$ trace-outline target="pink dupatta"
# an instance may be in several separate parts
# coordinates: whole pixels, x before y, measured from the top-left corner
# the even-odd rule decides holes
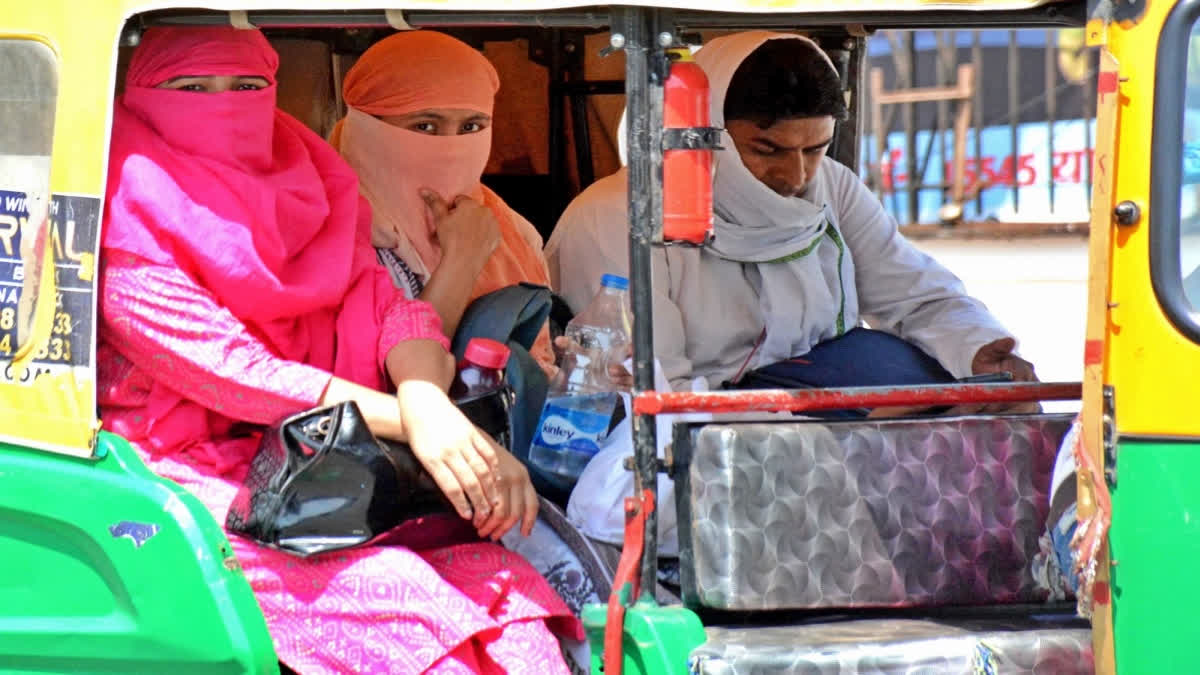
[[[260,32],[228,28],[154,28],[147,31],[129,66],[124,96],[116,105],[102,246],[107,257],[121,251],[150,263],[178,269],[210,293],[278,358],[306,364],[373,388],[386,389],[388,384],[379,363],[377,345],[382,327],[380,293],[396,294],[389,284],[381,284],[370,244],[370,208],[358,195],[356,175],[330,146],[296,120],[275,108],[277,55]],[[155,383],[143,408],[159,418],[154,425],[155,444],[161,452],[222,433],[226,424],[170,388]],[[265,77],[271,85],[261,90],[201,94],[154,87],[161,82],[187,75],[233,75]]]

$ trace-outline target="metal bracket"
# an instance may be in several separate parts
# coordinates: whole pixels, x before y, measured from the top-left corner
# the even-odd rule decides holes
[[[243,10],[231,10],[229,13],[229,20],[232,27],[242,30],[254,30],[258,27],[251,22],[247,11]]]
[[[1102,436],[1102,446],[1104,458],[1104,472],[1106,480],[1110,488],[1115,487],[1117,482],[1117,454],[1115,416],[1115,393],[1112,385],[1106,385],[1103,389]]]
[[[410,31],[415,29],[410,25],[404,16],[403,10],[395,9],[385,9],[385,19],[389,26],[398,31]]]
[[[666,459],[656,458],[656,469],[657,473],[671,474],[673,467],[673,463],[670,458]],[[622,464],[623,468],[627,471],[636,471],[635,459],[633,455],[629,455],[624,458]],[[668,444],[668,452],[670,447]]]
[[[686,128],[664,128],[663,133],[663,150],[721,150],[720,140],[721,128],[713,127],[688,127]]]

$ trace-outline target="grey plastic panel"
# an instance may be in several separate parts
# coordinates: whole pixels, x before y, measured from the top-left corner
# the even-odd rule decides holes
[[[691,673],[707,675],[795,674],[822,675],[925,673],[1052,673],[1056,675],[1092,674],[1091,631],[1083,621],[1019,619],[961,620],[873,619],[802,626],[734,628],[712,627],[705,629],[709,640],[692,652],[689,662]]]

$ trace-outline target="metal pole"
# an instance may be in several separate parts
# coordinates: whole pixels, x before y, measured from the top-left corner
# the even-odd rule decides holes
[[[559,87],[564,79],[562,30],[553,29],[549,31],[548,64],[549,83],[548,90],[548,147],[550,188],[556,214],[566,207],[566,162],[565,117],[563,94]]]
[[[1055,125],[1057,113],[1057,56],[1056,31],[1049,30],[1045,32],[1045,88],[1048,94],[1046,99],[1048,170],[1047,180],[1049,209],[1052,214],[1055,210],[1055,178],[1054,174],[1055,162]]]
[[[935,31],[936,43],[935,57],[937,81],[937,86],[943,86],[951,84],[950,77],[956,58],[953,32],[945,31]],[[939,157],[940,163],[939,172],[942,177],[943,190],[940,201],[946,203],[946,195],[945,186],[951,183],[951,178],[946,171],[948,164],[948,145],[945,131],[949,128],[949,108],[946,100],[939,100],[937,104],[936,117],[936,132],[939,144]],[[949,48],[946,47],[949,39]]]
[[[568,97],[572,121],[571,135],[575,151],[579,193],[594,182],[594,165],[590,135],[590,126],[588,116],[588,96],[584,92],[563,87],[561,93]],[[583,55],[585,39],[577,33],[565,37],[561,46],[565,54],[566,67],[564,69],[567,76],[565,82],[578,82],[586,80]]]
[[[916,151],[915,110],[915,104],[910,102],[904,104],[903,124],[905,133],[907,173],[906,189],[907,199],[907,220],[909,224],[918,222],[918,185],[919,181]],[[904,48],[907,54],[907,79],[909,87],[917,87],[916,55],[914,33],[909,31],[904,33]]]
[[[1015,177],[1015,167],[1019,150],[1018,127],[1020,115],[1020,97],[1019,88],[1020,84],[1019,61],[1019,56],[1016,31],[1010,29],[1008,47],[1008,98],[1010,137],[1010,154],[1013,164],[1013,172],[1011,188],[1013,207],[1014,212],[1019,212],[1019,187]]]
[[[634,394],[653,390],[652,269],[652,244],[662,240],[662,135],[663,89],[667,63],[664,51],[657,43],[657,13],[643,8],[629,8],[621,11],[619,23],[626,58],[627,106],[628,113],[627,140],[630,155],[628,169],[628,202],[630,226],[629,255],[630,280],[633,316]],[[632,419],[635,454],[635,489],[638,496],[648,494],[655,502],[658,470],[655,419],[653,415],[635,414]],[[647,514],[641,570],[642,593],[653,596],[657,578],[657,508]]]
[[[1079,85],[1082,90],[1083,109],[1080,114],[1084,127],[1084,135],[1086,155],[1083,161],[1086,168],[1086,176],[1085,183],[1087,196],[1090,204],[1092,192],[1093,164],[1093,141],[1091,131],[1093,122],[1092,118],[1096,115],[1097,105],[1095,100],[1096,80],[1098,69],[1094,64],[1092,50],[1087,50],[1088,67],[1086,80]]]
[[[976,216],[980,218],[984,217],[983,189],[976,189],[981,179],[978,175],[978,169],[982,155],[982,135],[984,130],[983,83],[983,63],[981,37],[981,30],[974,30],[971,51],[971,58],[975,71],[975,82],[977,83],[972,100],[975,133],[973,146],[976,170],[975,183],[969,187],[975,190],[976,198]]]
[[[700,392],[646,392],[637,396],[634,402],[634,412],[661,414],[666,413],[778,411],[801,412],[815,410],[874,408],[885,406],[922,406],[1062,400],[1080,400],[1083,385],[1079,382],[1017,382],[1012,383],[885,386],[814,389],[770,389]]]

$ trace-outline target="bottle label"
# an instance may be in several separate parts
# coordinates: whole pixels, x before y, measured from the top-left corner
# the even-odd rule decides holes
[[[613,411],[611,396],[566,397],[547,402],[544,408],[534,444],[551,449],[579,451],[594,454],[605,441]]]

